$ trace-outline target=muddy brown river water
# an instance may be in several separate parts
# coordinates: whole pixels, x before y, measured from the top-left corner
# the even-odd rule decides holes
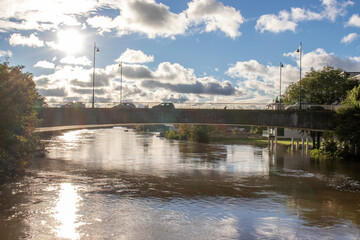
[[[172,141],[158,137],[154,134],[139,134],[121,127],[110,129],[73,130],[47,140],[47,155],[33,164],[23,177],[0,186],[0,239],[184,239],[360,239],[360,163],[344,161],[328,161],[322,162],[311,160],[305,152],[289,152],[285,149],[278,148],[275,153],[266,147],[252,145],[220,144],[199,144],[190,142]]]

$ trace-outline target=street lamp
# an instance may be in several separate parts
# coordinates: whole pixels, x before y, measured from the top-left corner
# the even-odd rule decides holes
[[[280,85],[279,96],[279,100],[281,106],[281,82],[282,68],[284,67],[282,63],[280,61]]]
[[[120,85],[120,105],[122,102],[122,69],[123,65],[122,62],[120,62],[119,67],[121,68],[121,72]]]
[[[94,94],[95,78],[95,58],[96,52],[98,53],[100,52],[99,48],[96,47],[96,41],[94,44],[94,53],[93,68],[93,88],[92,103],[92,108],[94,108]]]
[[[302,49],[302,44],[300,41],[300,47],[295,51],[300,54],[300,72],[299,87],[299,108],[301,111],[302,107],[301,91],[301,65]]]

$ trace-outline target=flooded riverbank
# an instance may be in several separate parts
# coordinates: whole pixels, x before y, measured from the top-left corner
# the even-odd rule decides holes
[[[308,155],[301,152],[288,152],[278,148],[276,152],[271,152],[265,147],[242,144],[199,144],[190,142],[172,141],[149,134],[142,135],[120,127],[111,129],[99,129],[71,131],[47,140],[47,155],[29,168],[24,178],[2,185],[0,191],[0,239],[7,239],[230,239],[356,239],[360,234],[360,165],[355,162],[319,162],[310,160]]]

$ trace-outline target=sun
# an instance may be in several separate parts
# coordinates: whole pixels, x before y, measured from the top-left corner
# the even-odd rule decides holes
[[[67,30],[62,30],[57,33],[58,41],[58,48],[63,51],[70,55],[77,53],[81,51],[83,47],[83,38],[82,34],[78,31],[76,30],[71,29]]]

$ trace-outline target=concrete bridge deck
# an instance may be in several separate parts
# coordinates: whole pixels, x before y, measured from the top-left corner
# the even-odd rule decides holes
[[[304,110],[300,111],[290,110],[236,110],[214,109],[183,109],[161,110],[149,109],[145,108],[141,109],[137,109],[81,108],[45,108],[38,114],[42,121],[38,127],[40,128],[62,126],[89,125],[103,125],[148,124],[213,124],[236,125],[253,126],[276,127],[293,128],[317,131],[333,130],[334,126],[334,112],[330,111],[308,111]]]

